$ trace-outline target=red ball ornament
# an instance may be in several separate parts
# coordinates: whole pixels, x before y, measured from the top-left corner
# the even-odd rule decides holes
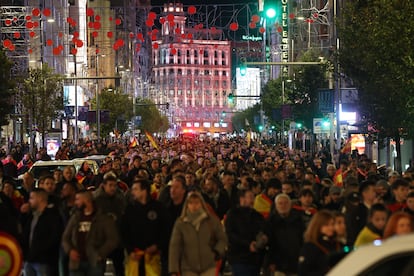
[[[48,8],[44,8],[43,13],[44,16],[49,17],[51,14],[51,10]]]
[[[95,31],[93,33],[92,31],[92,35],[94,38],[98,37],[98,33],[99,32]]]
[[[167,20],[170,22],[174,21],[174,15],[172,14],[168,14],[167,16]]]
[[[87,8],[86,15],[89,16],[93,16],[94,14],[94,10],[91,8]]]
[[[161,24],[164,24],[166,20],[165,18],[160,18],[160,20],[159,20]]]
[[[16,45],[12,44],[7,48],[11,51],[14,51],[15,50],[15,46]]]
[[[63,37],[63,33],[61,32],[59,32],[58,35],[59,38],[62,38]]]
[[[280,25],[277,29],[278,34],[279,33],[282,33],[283,31],[283,29]]]
[[[53,48],[53,55],[59,55],[60,53],[60,49],[58,47],[54,47],[56,48]]]
[[[73,37],[75,38],[79,37],[79,33],[80,32],[76,31],[74,32],[73,33]]]
[[[29,32],[29,35],[32,39],[35,35],[35,32],[34,31],[30,31],[32,32]]]
[[[156,42],[154,43],[153,44],[153,49],[158,49],[159,48],[159,44]]]
[[[24,18],[28,21],[29,21],[33,18],[29,15],[28,15]]]
[[[76,45],[78,48],[83,47],[84,44],[83,41],[78,39],[76,42]]]
[[[35,28],[39,27],[39,23],[40,22],[36,21],[34,22],[33,23],[33,27]]]
[[[148,19],[155,20],[157,16],[158,15],[154,12],[149,12],[148,17]]]
[[[121,19],[117,18],[115,21],[115,23],[117,26],[121,25],[122,22]]]
[[[18,31],[14,32],[13,37],[17,39],[19,39],[21,35],[20,36],[20,32],[16,32]]]
[[[256,23],[260,21],[260,17],[257,15],[252,15],[251,20],[253,23]]]
[[[71,54],[74,55],[76,55],[78,51],[77,50],[76,48],[72,48],[71,50]]]
[[[238,24],[239,23],[234,22],[232,23],[231,23],[229,27],[231,31],[237,31],[239,27]]]
[[[88,21],[88,27],[92,29],[94,26],[94,22],[90,21],[89,23]]]
[[[101,20],[101,16],[100,15],[96,15],[95,17],[95,21],[100,21]]]
[[[265,28],[264,27],[260,27],[259,32],[263,34],[265,32]]]
[[[154,21],[150,19],[147,19],[146,22],[146,26],[151,27],[154,25]]]
[[[94,22],[93,27],[95,30],[99,30],[101,27],[101,23],[99,22]]]
[[[181,29],[179,28],[177,28],[174,30],[176,34],[180,34],[181,33]]]
[[[32,22],[27,22],[26,24],[26,28],[29,29],[35,28],[34,27],[34,23]]]
[[[171,54],[173,55],[177,54],[177,49],[173,48],[172,50],[171,48]]]
[[[197,11],[196,7],[194,6],[189,6],[188,9],[188,14],[192,15],[196,13]]]
[[[138,33],[137,35],[137,39],[142,40],[140,41],[144,41],[144,38],[142,33]]]
[[[53,44],[53,40],[52,39],[48,39],[46,42],[47,47],[48,46],[52,46]]]
[[[249,24],[249,28],[252,29],[256,28],[256,23],[254,22],[250,22]]]
[[[38,17],[40,14],[40,9],[38,8],[34,8],[32,11],[32,15]]]
[[[108,33],[107,31],[107,36],[108,38],[112,38],[113,36],[113,32],[109,31]]]
[[[33,50],[32,49],[28,49],[28,53],[31,54],[33,53]]]
[[[6,19],[5,21],[5,25],[8,26],[12,25],[12,20],[10,19]]]
[[[289,16],[290,19],[294,19],[295,18],[295,14],[294,13],[290,13]]]
[[[8,48],[12,45],[12,41],[8,39],[5,39],[3,42],[3,46],[6,48]]]
[[[135,37],[134,33],[130,32],[129,34],[129,38],[132,39]]]

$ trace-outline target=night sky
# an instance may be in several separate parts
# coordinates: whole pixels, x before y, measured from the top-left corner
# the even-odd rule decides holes
[[[236,1],[232,0],[189,0],[175,1],[155,0],[151,0],[152,5],[156,6],[161,5],[172,2],[182,3],[185,5],[201,5],[205,4],[210,5],[231,4],[243,4],[252,3],[256,3],[259,1],[245,0],[240,0]]]

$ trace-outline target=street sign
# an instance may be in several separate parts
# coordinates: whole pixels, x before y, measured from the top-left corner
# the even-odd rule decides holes
[[[330,131],[330,125],[329,121],[328,121],[324,118],[313,118],[313,133],[316,134],[329,133]]]
[[[322,90],[319,90],[319,94],[318,101],[319,111],[322,113],[333,113],[334,111],[334,90],[332,89],[326,89]]]
[[[78,109],[78,121],[87,121],[88,119],[88,115],[89,107],[87,106],[79,106]]]

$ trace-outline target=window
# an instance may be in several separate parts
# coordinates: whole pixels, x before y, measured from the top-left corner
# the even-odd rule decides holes
[[[376,264],[361,275],[368,276],[376,276],[399,275],[411,275],[414,268],[414,252],[406,253],[401,255],[393,256],[381,261],[381,262]]]

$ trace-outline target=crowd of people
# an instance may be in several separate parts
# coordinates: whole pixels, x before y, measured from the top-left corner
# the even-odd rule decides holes
[[[94,175],[88,165],[83,165],[77,173],[72,166],[35,179],[29,170],[33,160],[48,160],[44,151],[33,158],[20,148],[18,156],[15,150],[4,156],[0,168],[0,229],[14,236],[20,243],[24,257],[24,274],[29,275],[104,275],[106,260],[111,258],[117,275],[195,275],[212,276],[221,274],[229,268],[234,276],[278,275],[325,275],[350,249],[379,240],[413,232],[414,198],[414,170],[408,168],[403,175],[395,171],[380,172],[377,165],[365,155],[341,154],[335,162],[324,148],[313,154],[298,150],[290,150],[283,145],[268,145],[246,141],[242,138],[197,140],[178,138],[160,141],[156,144],[143,140],[133,147],[125,143],[103,143],[85,142],[78,145],[63,144],[55,158],[67,159],[101,153],[107,156],[100,165],[98,174]],[[21,174],[21,183],[16,181],[17,174]]]

